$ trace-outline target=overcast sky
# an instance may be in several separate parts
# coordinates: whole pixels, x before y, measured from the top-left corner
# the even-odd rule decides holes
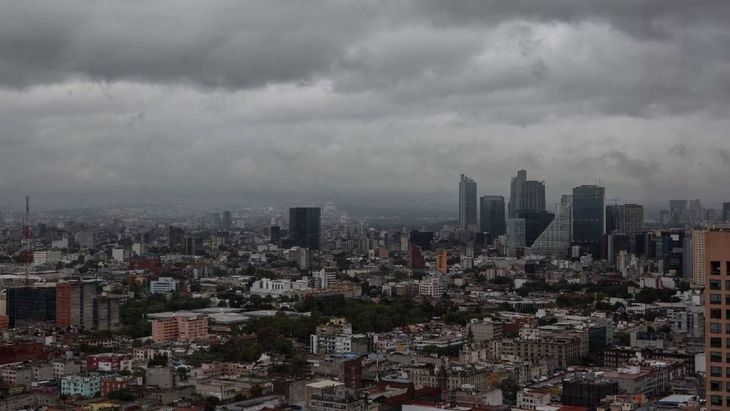
[[[183,1],[62,1],[2,0],[0,12],[0,203],[19,207],[26,192],[35,197],[38,208],[124,203],[249,200],[352,200],[402,206],[431,199],[455,210],[460,172],[476,178],[480,194],[507,194],[509,179],[520,168],[527,168],[529,178],[545,179],[550,203],[577,184],[605,183],[609,197],[655,206],[671,198],[702,198],[710,207],[730,198],[730,2],[670,0],[348,1]]]

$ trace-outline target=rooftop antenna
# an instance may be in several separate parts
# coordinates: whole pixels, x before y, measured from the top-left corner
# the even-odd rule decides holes
[[[30,265],[33,257],[32,240],[32,235],[30,222],[29,201],[29,196],[26,195],[25,200],[25,214],[23,228],[23,235],[25,242],[25,250],[26,254],[25,263],[25,283],[26,287],[30,286]]]

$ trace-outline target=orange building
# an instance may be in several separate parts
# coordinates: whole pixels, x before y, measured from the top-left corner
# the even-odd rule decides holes
[[[175,316],[170,318],[156,319],[152,320],[152,337],[154,341],[159,342],[175,341],[184,342],[208,339],[208,318],[204,316],[197,316],[193,317],[185,316]]]
[[[446,250],[441,250],[437,251],[437,270],[442,273],[446,274],[448,271],[448,254]]]
[[[5,315],[0,315],[0,330],[7,330],[9,327],[9,317]]]
[[[727,390],[730,385],[730,376],[727,372],[730,366],[730,307],[730,228],[709,230],[704,233],[705,279],[704,285],[705,303],[705,336],[706,358],[706,394],[708,411],[730,410],[730,394]]]
[[[61,327],[67,327],[71,325],[71,284],[67,282],[62,282],[57,284],[56,289],[56,326]]]

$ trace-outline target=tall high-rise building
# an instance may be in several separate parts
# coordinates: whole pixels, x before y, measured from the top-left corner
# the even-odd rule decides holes
[[[689,224],[696,225],[700,223],[704,220],[704,210],[701,204],[701,199],[689,200],[689,207],[687,213],[687,219]]]
[[[94,328],[94,299],[97,294],[97,286],[96,282],[86,281],[74,281],[72,282],[62,282],[57,285],[56,290],[56,325],[60,327],[72,326],[78,328],[88,330]]]
[[[480,197],[480,232],[488,232],[491,234],[491,238],[495,238],[506,233],[505,204],[503,196],[494,196],[493,195]]]
[[[469,231],[476,231],[477,227],[477,183],[471,178],[461,173],[459,187],[459,225],[462,230]]]
[[[525,247],[531,247],[535,241],[551,223],[555,216],[554,214],[543,210],[539,211],[533,210],[518,210],[517,212],[518,218],[523,219],[525,224]]]
[[[40,322],[55,321],[56,295],[55,287],[19,287],[15,288],[8,288],[6,292],[6,308],[9,319],[9,325],[12,329],[24,322]]]
[[[623,233],[627,234],[630,238],[636,236],[644,231],[644,209],[642,205],[636,204],[624,204],[619,206],[618,207],[618,230]]]
[[[687,200],[670,200],[670,211],[669,209],[670,217],[670,223],[672,227],[679,227],[683,225],[686,221],[686,216]]]
[[[508,218],[516,218],[516,211],[521,208],[522,189],[524,184],[527,180],[527,175],[526,170],[519,170],[516,176],[511,178],[510,191],[510,197],[508,205]]]
[[[514,252],[514,249],[521,247],[525,247],[526,241],[526,224],[524,218],[508,218],[507,221],[507,246],[510,250],[510,253]]]
[[[232,215],[230,211],[224,211],[222,215],[222,220],[221,222],[222,228],[227,230],[231,229],[233,225],[232,220]]]
[[[730,338],[726,334],[726,330],[730,330],[730,317],[726,315],[730,307],[730,288],[726,287],[726,279],[730,278],[730,231],[726,229],[707,230],[704,235],[705,247],[705,264],[706,270],[704,288],[705,313],[706,387],[707,410],[711,411],[720,410],[730,410],[730,393],[726,390],[730,383],[730,375],[726,372],[730,364]]]
[[[443,250],[438,250],[436,255],[437,259],[437,270],[442,273],[444,274],[448,273],[448,255],[447,251],[442,249]]]
[[[730,221],[730,202],[723,202],[722,211],[722,221],[726,223]]]
[[[545,211],[546,207],[545,190],[545,185],[543,181],[528,180],[524,184],[522,191],[522,198],[521,205],[518,211],[524,210],[535,211]]]
[[[561,257],[567,257],[569,253],[571,243],[572,225],[572,196],[568,195],[563,195],[555,217],[550,224],[539,236],[530,247],[529,254]]]
[[[519,170],[517,176],[512,178],[510,188],[510,201],[508,205],[508,218],[518,218],[518,212],[523,210],[532,211],[545,211],[545,185],[543,181],[527,180],[527,174],[525,170]]]
[[[572,237],[572,243],[581,247],[581,250],[590,253],[595,257],[601,256],[601,242],[605,228],[605,218],[604,214],[605,210],[605,188],[593,185],[583,185],[573,188],[572,208],[573,220],[572,228],[573,232]]]
[[[293,207],[289,209],[289,217],[288,244],[292,246],[297,246],[315,250],[319,250],[321,245],[321,209],[318,207]]]
[[[171,247],[182,246],[183,244],[184,231],[182,227],[170,226],[168,236],[168,245]]]
[[[605,230],[607,234],[611,234],[619,231],[619,205],[615,204],[611,205],[606,205],[606,212],[605,216],[606,222],[606,226]]]
[[[692,283],[698,286],[704,286],[706,270],[706,262],[705,230],[696,230],[691,233],[692,237],[691,245],[692,273]]]

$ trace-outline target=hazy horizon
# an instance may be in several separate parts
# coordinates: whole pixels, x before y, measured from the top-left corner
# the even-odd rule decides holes
[[[294,200],[332,202],[360,209],[455,213],[460,172],[477,179],[479,195],[508,195],[509,180],[521,167],[531,179],[546,180],[548,206],[577,185],[603,183],[608,197],[660,209],[672,198],[701,199],[707,208],[730,200],[730,151],[725,134],[730,127],[730,58],[726,41],[730,33],[730,3],[659,1],[415,1],[207,2],[181,1],[92,3],[72,0],[54,3],[30,1],[5,3],[0,25],[0,206],[20,209],[27,193],[37,209],[113,206],[126,204],[281,203]]]

